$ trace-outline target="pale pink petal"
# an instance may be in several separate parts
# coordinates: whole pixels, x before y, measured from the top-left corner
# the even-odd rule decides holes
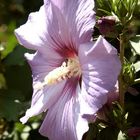
[[[107,102],[102,108],[98,110],[96,118],[107,121],[109,121],[108,118],[107,113],[108,115],[108,111],[109,113],[112,108],[112,103],[119,100],[118,85],[118,80],[114,88],[114,90],[113,90],[108,93]]]
[[[36,77],[40,78],[39,74],[40,75],[44,75],[45,77],[48,73],[49,72],[58,67],[61,66],[62,63],[65,59],[56,54],[52,54],[54,53],[50,51],[45,52],[46,55],[44,55],[41,53],[37,51],[36,53],[32,54],[26,53],[25,56],[32,70],[33,77],[36,78]]]
[[[91,114],[93,114],[97,112],[107,101],[109,91],[111,91],[113,90],[117,80],[121,67],[118,55],[117,54],[117,50],[102,37],[100,36],[96,42],[95,44],[91,43],[85,44],[80,46],[79,55],[82,71],[82,80],[81,93],[83,97],[83,98],[88,104],[90,108],[92,108]],[[86,113],[84,114],[88,113],[87,111],[83,111],[83,114]]]
[[[42,112],[49,108],[50,105],[57,101],[57,98],[59,98],[61,91],[62,91],[65,84],[65,81],[63,81],[55,85],[51,86],[45,86],[38,89],[39,88],[34,88],[41,85],[40,84],[43,82],[46,75],[55,68],[61,65],[61,59],[57,59],[58,57],[55,58],[55,57],[51,59],[52,56],[51,55],[47,55],[46,57],[38,52],[34,53],[36,54],[25,54],[26,57],[31,67],[33,76],[33,93],[31,105],[31,108],[27,110],[25,117],[24,117],[20,120],[24,123],[29,119],[27,118],[37,115]]]
[[[60,21],[59,19],[58,21],[60,26],[60,31],[62,31],[68,33],[70,36],[69,41],[72,41],[73,44],[78,46],[80,43],[84,43],[91,40],[93,29],[93,28],[95,24],[95,12],[93,11],[95,4],[94,5],[94,0],[50,0],[55,6],[54,10],[58,8],[62,14],[61,19],[58,13],[57,16],[59,16]],[[49,0],[44,0],[44,3],[47,4]],[[63,16],[63,20],[61,20],[62,18]],[[65,25],[67,26],[64,26]],[[63,41],[63,38],[62,39]]]
[[[79,96],[78,92],[80,91],[79,87],[77,85],[77,79],[73,78],[75,79],[68,80],[63,90],[62,94],[58,101],[50,108],[49,109],[46,116],[40,129],[40,133],[45,136],[49,137],[50,140],[81,140],[83,135],[88,129],[88,124],[86,120],[80,116],[80,111],[81,107],[79,105],[80,100],[79,100],[78,96]]]
[[[63,89],[65,85],[66,82],[64,81],[61,82],[55,85],[51,86],[45,86],[43,89],[39,90],[36,91],[35,89],[32,97],[31,107],[26,111],[26,112],[25,116],[20,119],[20,120],[22,123],[26,123],[29,118],[34,116],[38,115],[43,112],[46,112],[48,108],[50,108],[60,97],[63,91]]]
[[[68,28],[64,26],[66,26],[65,21],[63,23],[63,18],[61,15],[60,10],[55,9],[55,7],[50,2],[44,6],[42,6],[38,12],[35,12],[30,14],[27,22],[26,23],[15,30],[15,34],[20,44],[30,49],[37,50],[46,55],[46,52],[49,52],[51,56],[52,55],[60,55],[64,57],[64,55],[68,49],[66,48],[70,46],[67,37],[69,33],[67,32]],[[59,24],[60,24],[58,20],[59,20],[64,24],[60,26],[63,26],[62,31],[59,26]],[[62,33],[65,38],[63,38],[61,37]],[[65,31],[65,35],[64,33]]]
[[[22,45],[30,49],[39,49],[44,50],[45,44],[45,37],[46,39],[45,35],[47,34],[46,29],[47,22],[46,17],[45,9],[44,6],[42,6],[39,11],[40,12],[35,12],[30,14],[28,18],[28,21],[26,23],[15,30],[15,34],[17,38],[21,45]],[[48,13],[50,13],[49,11]]]
[[[47,0],[44,5],[40,8],[39,12],[35,12],[30,14],[27,22],[26,23],[15,30],[15,34],[20,44],[30,49],[38,50],[43,53],[47,52],[45,51],[52,50],[60,55],[65,57],[69,55],[69,52],[73,54],[73,52],[77,54],[78,50],[76,49],[79,47],[80,43],[84,43],[91,40],[92,33],[93,31],[93,27],[95,23],[95,15],[93,10],[94,6],[94,1],[90,0],[73,0],[69,1],[65,0],[59,3],[64,6],[61,10],[60,7],[56,5],[55,1]]]
[[[103,104],[103,107],[98,110],[99,111],[95,113],[97,114],[92,115],[88,114],[88,112],[85,114],[82,116],[88,120],[88,122],[92,122],[92,123],[96,121],[98,119],[96,118],[107,121],[108,120],[107,116],[106,116],[112,107],[112,102],[118,101],[119,97],[118,90],[118,82],[117,82],[114,88],[114,90],[110,91],[107,95],[107,102],[104,106]],[[85,106],[84,104],[83,106]],[[85,111],[83,112],[85,113]]]

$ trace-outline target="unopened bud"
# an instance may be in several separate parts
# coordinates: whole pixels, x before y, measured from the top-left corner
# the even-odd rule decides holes
[[[107,16],[105,17],[101,17],[97,22],[97,24],[99,28],[100,33],[107,37],[115,37],[119,34],[118,33],[115,27],[117,20],[114,16]]]

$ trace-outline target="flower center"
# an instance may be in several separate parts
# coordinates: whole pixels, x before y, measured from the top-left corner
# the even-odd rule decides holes
[[[77,57],[72,57],[74,58],[69,58],[65,61],[63,62],[61,66],[56,68],[48,73],[48,75],[46,75],[43,82],[34,86],[36,87],[34,88],[39,89],[46,85],[50,85],[55,84],[63,80],[68,79],[72,77],[80,77],[81,75],[81,70],[79,61]]]

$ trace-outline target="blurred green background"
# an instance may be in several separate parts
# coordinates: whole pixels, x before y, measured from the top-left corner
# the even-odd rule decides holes
[[[26,22],[29,14],[31,12],[37,11],[43,3],[43,0],[0,0],[0,139],[4,140],[46,140],[48,139],[43,137],[38,133],[38,129],[42,120],[41,121],[41,116],[31,118],[26,125],[22,125],[19,121],[19,118],[23,116],[27,108],[29,108],[32,94],[32,80],[31,71],[29,66],[24,57],[24,52],[33,52],[19,45],[15,37],[14,33],[14,29],[18,27]],[[126,119],[130,125],[127,127],[140,127],[140,86],[139,82],[137,83],[129,83],[130,87],[129,87],[125,97],[125,113],[128,112],[128,117],[120,120],[120,115],[118,121],[118,126],[113,126],[114,129],[118,129],[119,125]],[[126,47],[126,51],[125,56],[129,63],[137,63],[137,71],[133,73],[132,78],[140,78],[140,36],[136,38],[135,37],[133,42],[137,42],[137,47],[133,46],[134,48],[131,47]],[[134,19],[128,27],[128,40],[136,35],[140,34],[140,9],[138,6],[133,15]],[[110,7],[108,7],[108,0],[98,0],[96,4],[98,5],[97,12],[97,19],[103,16],[108,16],[108,14],[112,12]],[[119,51],[119,42],[116,34],[115,37],[105,36]],[[105,140],[105,131],[98,136],[97,140]],[[115,26],[118,34],[121,33],[122,29],[124,25]],[[113,140],[109,133],[112,132],[111,128],[109,132],[107,129],[107,140]],[[101,34],[97,25],[96,27],[94,36]],[[121,15],[121,11],[117,11],[119,16],[124,16],[126,15]],[[135,139],[140,140],[139,136],[131,139],[131,140]],[[126,74],[132,75],[131,72]],[[128,63],[126,69],[129,68]],[[125,44],[128,46],[131,44]],[[93,139],[96,140],[96,137]],[[125,78],[129,76],[127,75]]]

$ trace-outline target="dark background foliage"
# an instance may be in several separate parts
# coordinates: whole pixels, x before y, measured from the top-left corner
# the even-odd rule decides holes
[[[46,140],[48,139],[43,137],[37,132],[41,121],[41,116],[34,117],[29,120],[26,125],[22,125],[19,121],[19,118],[24,115],[25,111],[30,105],[31,98],[32,94],[32,80],[31,71],[29,66],[24,57],[24,52],[33,52],[19,45],[14,35],[14,29],[18,27],[26,22],[29,14],[31,12],[37,11],[43,3],[43,0],[0,0],[0,139],[13,140]],[[140,34],[140,20],[139,22],[140,14],[140,9],[139,5],[135,9],[133,13],[131,22],[128,20],[127,13],[131,13],[132,5],[130,9],[124,4],[130,1],[134,0],[124,0],[121,4],[117,3],[110,5],[113,0],[97,0],[96,3],[97,19],[104,20],[95,26],[95,31],[92,37],[96,38],[99,34],[103,34],[109,42],[111,42],[117,49],[120,53],[119,43],[120,45],[118,38],[124,29],[126,30],[125,35],[126,39],[125,48],[125,56],[126,62],[123,75],[125,86],[127,87],[125,93],[125,108],[123,109],[118,105],[115,104],[113,110],[107,115],[109,118],[109,122],[105,122],[101,120],[98,122],[90,125],[90,129],[88,134],[84,134],[87,136],[87,140],[127,140],[127,139],[134,140],[132,139],[140,140],[140,134],[139,130],[140,126],[140,83],[139,81],[134,80],[139,79],[140,75],[140,36],[135,36]],[[112,11],[116,16],[121,21],[117,23],[113,21],[113,22],[105,18],[101,19],[101,17],[112,16]],[[137,131],[132,131],[131,128],[138,128]],[[130,129],[130,137],[128,133]],[[101,124],[105,127],[104,130]],[[122,0],[115,0],[119,2]],[[127,19],[129,23],[126,23]],[[122,133],[121,135],[120,130]],[[137,134],[134,136],[132,135]]]
[[[42,137],[38,132],[38,128],[40,124],[40,117],[32,118],[26,125],[22,125],[19,121],[19,118],[24,115],[27,108],[29,108],[32,94],[32,80],[31,71],[29,66],[24,57],[24,52],[30,52],[32,51],[27,49],[19,45],[14,35],[14,29],[25,23],[27,21],[28,15],[31,12],[37,11],[44,2],[41,0],[36,1],[32,0],[0,0],[0,139],[12,140],[29,139],[27,140],[40,139],[48,139]]]

